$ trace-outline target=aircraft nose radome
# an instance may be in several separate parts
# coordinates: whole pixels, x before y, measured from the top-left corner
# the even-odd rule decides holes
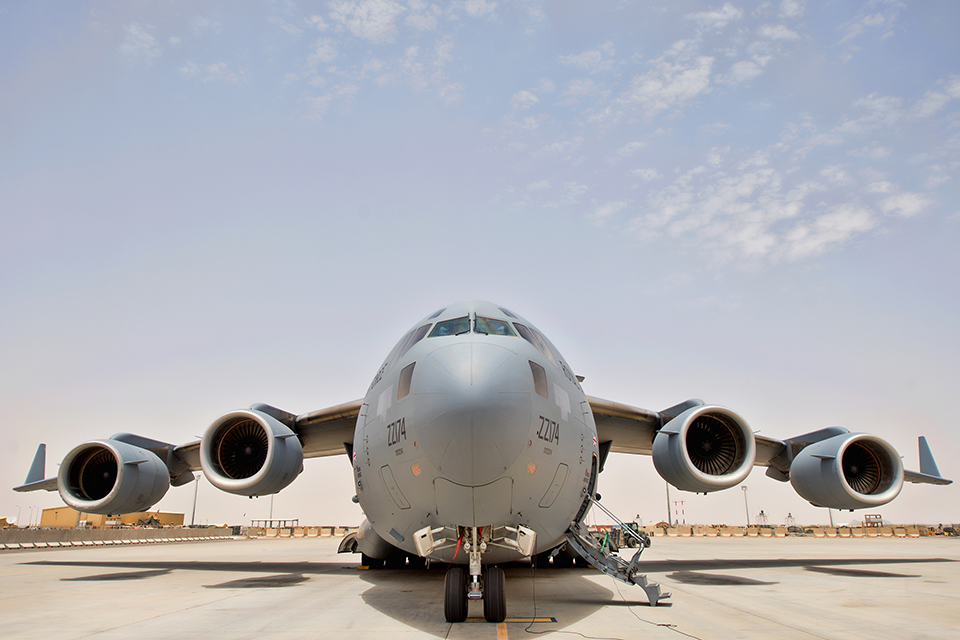
[[[531,419],[532,404],[530,394],[532,379],[528,363],[507,348],[485,343],[461,343],[438,349],[416,365],[418,396],[416,413],[424,452],[444,477],[460,485],[478,486],[490,483],[502,476],[518,457],[525,443]]]

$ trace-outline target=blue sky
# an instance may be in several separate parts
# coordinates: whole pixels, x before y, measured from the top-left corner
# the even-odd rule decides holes
[[[263,401],[300,413],[360,397],[390,346],[421,316],[456,299],[490,299],[514,308],[540,326],[583,376],[587,393],[657,410],[692,397],[732,407],[764,434],[783,438],[835,424],[882,435],[916,468],[916,435],[927,434],[944,474],[957,476],[960,443],[953,402],[958,384],[960,173],[960,7],[951,2],[549,3],[533,2],[345,0],[329,2],[11,3],[0,5],[0,395],[4,408],[1,474],[8,487],[22,481],[37,441],[49,443],[48,473],[75,443],[125,430],[177,442],[193,438],[223,412]],[[304,475],[276,499],[275,515],[315,521],[358,519],[345,460],[308,461]],[[617,456],[600,480],[606,502],[623,515],[662,520],[665,498],[651,461]],[[960,520],[958,490],[910,486],[880,513],[904,521]],[[759,472],[748,480],[752,510],[814,522],[826,516]],[[197,518],[214,522],[266,517],[267,503],[223,495],[203,485]],[[739,523],[743,492],[684,497],[691,521]],[[0,493],[0,514],[59,503],[57,495]],[[159,507],[190,512],[191,490],[171,490]]]

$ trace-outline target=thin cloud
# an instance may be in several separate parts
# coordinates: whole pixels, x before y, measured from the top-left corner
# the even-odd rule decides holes
[[[338,30],[347,30],[354,36],[376,44],[393,42],[398,33],[396,22],[399,17],[406,9],[401,5],[393,0],[334,0],[330,5],[329,17],[336,24]]]
[[[687,18],[693,20],[698,23],[701,27],[709,29],[721,29],[730,23],[741,19],[744,13],[742,9],[738,9],[729,3],[725,3],[722,8],[687,15]]]
[[[154,28],[151,26],[143,27],[135,22],[123,27],[124,38],[118,48],[119,53],[130,64],[144,63],[149,65],[162,55],[162,50],[156,38],[149,31]]]

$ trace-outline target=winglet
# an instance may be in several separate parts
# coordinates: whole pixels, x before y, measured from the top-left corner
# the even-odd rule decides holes
[[[53,491],[57,491],[57,477],[44,478],[45,472],[45,459],[46,445],[41,443],[38,448],[24,484],[14,488],[13,491],[26,492],[40,490]]]
[[[45,443],[41,443],[38,447],[33,461],[25,481],[24,484],[27,485],[44,479],[45,473],[45,457],[46,447]]]
[[[925,437],[921,435],[918,440],[919,448],[920,472],[926,475],[937,476],[941,476],[935,461]]]
[[[918,442],[919,446],[920,472],[904,470],[904,482],[921,483],[939,485],[947,485],[952,484],[952,480],[946,479],[941,476],[925,437],[920,436]]]

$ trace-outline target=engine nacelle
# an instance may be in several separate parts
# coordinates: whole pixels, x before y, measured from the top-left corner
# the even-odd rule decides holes
[[[883,505],[897,497],[902,487],[904,475],[902,463],[898,453],[890,444],[875,436],[859,433],[848,433],[830,438],[807,446],[795,456],[790,469],[790,480],[796,492],[815,506],[849,510]]]
[[[206,478],[217,488],[230,493],[251,496],[275,494],[292,483],[302,470],[303,454],[301,443],[294,432],[285,425],[267,414],[253,410],[239,410],[224,415],[208,427],[201,440],[200,453],[201,467]]]
[[[663,426],[654,439],[653,448],[653,460],[658,473],[668,482],[681,490],[704,493],[729,488],[743,481],[751,471],[756,457],[756,446],[753,434],[745,420],[733,411],[720,406],[702,405],[685,411]]]
[[[58,490],[64,502],[78,511],[103,515],[133,513],[149,509],[165,495],[170,483],[168,467],[153,452],[122,442],[108,439],[88,442],[80,445],[71,450],[61,463],[58,474]]]
[[[357,531],[357,546],[361,553],[372,558],[380,560],[388,558],[394,550],[393,546],[376,533],[369,521],[364,519]]]

